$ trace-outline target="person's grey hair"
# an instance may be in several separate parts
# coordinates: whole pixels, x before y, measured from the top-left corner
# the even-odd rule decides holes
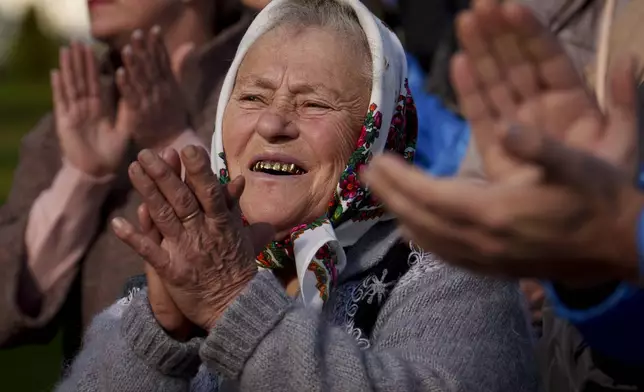
[[[349,6],[334,0],[291,0],[283,3],[280,7],[273,25],[273,29],[285,26],[300,28],[313,27],[318,27],[338,33],[345,38],[347,42],[351,43],[350,47],[362,54],[364,66],[362,68],[363,75],[367,81],[372,81],[372,59],[370,46],[366,35],[354,10]]]

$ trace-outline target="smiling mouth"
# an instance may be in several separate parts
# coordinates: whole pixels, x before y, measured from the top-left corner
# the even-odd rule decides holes
[[[251,166],[251,171],[255,172],[259,172],[272,175],[279,175],[283,176],[288,175],[301,175],[306,173],[305,170],[292,163],[284,163],[272,161],[259,161]]]

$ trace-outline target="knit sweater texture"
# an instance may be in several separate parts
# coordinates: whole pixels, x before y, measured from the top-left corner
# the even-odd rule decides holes
[[[429,254],[414,248],[408,260],[399,260],[412,266],[393,287],[379,287],[379,277],[369,276],[369,272],[400,239],[392,223],[377,226],[347,252],[349,264],[332,296],[321,313],[305,308],[299,300],[288,297],[277,279],[268,271],[259,272],[239,297],[229,307],[205,339],[196,338],[186,343],[173,341],[155,321],[144,289],[121,300],[96,317],[86,335],[83,348],[58,388],[58,392],[117,391],[121,392],[184,391],[196,392],[231,391],[431,391],[530,392],[539,390],[533,353],[533,343],[519,290],[516,284],[473,275],[442,263]],[[364,346],[346,321],[356,297],[371,295],[376,302],[381,290],[391,290],[379,313],[368,343]]]

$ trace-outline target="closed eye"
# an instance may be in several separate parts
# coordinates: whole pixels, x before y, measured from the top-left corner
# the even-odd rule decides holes
[[[253,102],[259,102],[260,100],[260,98],[256,95],[243,95],[241,98],[242,101]]]
[[[307,102],[305,105],[305,107],[312,108],[325,109],[329,109],[331,108],[327,105],[321,103],[315,102]]]

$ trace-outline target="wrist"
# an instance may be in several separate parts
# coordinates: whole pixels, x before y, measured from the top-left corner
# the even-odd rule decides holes
[[[73,157],[69,157],[63,156],[63,163],[62,168],[72,170],[77,173],[77,176],[82,177],[85,182],[92,183],[104,183],[109,182],[115,178],[118,167],[113,167],[99,163],[89,162],[85,162],[81,159],[76,159]]]
[[[257,273],[257,268],[253,266],[252,270],[246,272],[227,287],[225,288],[218,305],[212,307],[213,310],[208,318],[201,326],[201,327],[207,331],[212,330],[228,307],[240,296],[248,284],[254,277]]]
[[[110,188],[117,176],[113,173],[107,171],[92,173],[94,172],[89,172],[79,167],[71,161],[64,157],[62,158],[62,165],[58,175],[67,179],[66,186],[75,189],[75,191],[83,194],[101,192]]]

